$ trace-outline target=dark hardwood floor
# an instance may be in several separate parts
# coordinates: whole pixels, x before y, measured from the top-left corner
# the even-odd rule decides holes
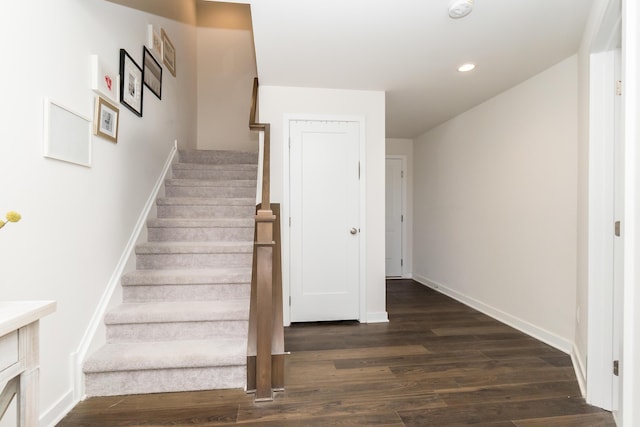
[[[81,402],[57,425],[62,427],[81,426],[220,426],[241,424],[245,426],[441,426],[579,427],[615,426],[611,414],[586,404],[580,393],[569,356],[411,280],[396,280],[387,283],[387,304],[390,320],[388,324],[360,324],[356,322],[297,324],[285,329],[287,350],[291,352],[286,365],[287,390],[277,394],[273,402],[256,404],[242,390],[232,390],[95,398]]]

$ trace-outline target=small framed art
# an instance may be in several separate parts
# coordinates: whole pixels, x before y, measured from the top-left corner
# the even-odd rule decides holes
[[[154,56],[160,60],[162,60],[162,40],[160,34],[157,30],[157,27],[154,28],[153,24],[148,24],[148,35],[147,46]]]
[[[151,53],[151,52],[147,47],[143,47],[143,75],[144,85],[148,87],[159,99],[161,99],[162,85],[162,68],[158,62]]]
[[[92,75],[92,90],[93,90],[100,95],[109,99],[113,102],[118,102],[118,91],[119,87],[118,74],[101,61],[98,55],[91,55]]]
[[[73,111],[62,105],[45,98],[44,103],[44,145],[43,156],[88,167],[91,167],[91,134],[90,119],[83,116]]]
[[[113,105],[101,97],[97,96],[95,101],[94,124],[93,128],[95,135],[102,137],[116,143],[118,138],[119,112],[118,108]]]
[[[120,102],[137,116],[142,117],[143,99],[143,93],[142,89],[143,81],[143,70],[124,49],[120,49]]]
[[[163,58],[163,62],[171,74],[175,77],[176,75],[176,53],[175,49],[168,36],[164,29],[161,29],[162,48]]]

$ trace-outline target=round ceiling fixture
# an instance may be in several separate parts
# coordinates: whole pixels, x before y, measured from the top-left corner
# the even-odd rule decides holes
[[[474,68],[475,70],[476,65],[472,63],[466,63],[462,65],[458,68],[459,73],[460,72],[468,72],[473,70]]]
[[[451,0],[449,4],[449,16],[454,19],[458,19],[467,16],[472,11],[473,7],[473,0]]]

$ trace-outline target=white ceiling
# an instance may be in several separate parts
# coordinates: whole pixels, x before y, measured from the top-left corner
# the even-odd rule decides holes
[[[261,85],[273,85],[386,91],[386,133],[388,137],[412,138],[517,84],[571,55],[577,51],[592,0],[474,0],[474,11],[465,18],[454,20],[448,17],[448,0],[246,0],[251,3],[258,71]],[[457,66],[469,61],[477,63],[477,69],[467,74],[457,72]]]

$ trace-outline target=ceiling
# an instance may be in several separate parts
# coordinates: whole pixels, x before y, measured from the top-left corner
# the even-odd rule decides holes
[[[475,0],[473,12],[465,18],[455,20],[448,17],[448,0],[247,0],[238,2],[251,3],[258,72],[262,85],[273,85],[386,91],[386,137],[412,138],[525,80],[577,52],[592,0]],[[478,68],[469,73],[459,73],[456,68],[464,62],[475,62]]]

